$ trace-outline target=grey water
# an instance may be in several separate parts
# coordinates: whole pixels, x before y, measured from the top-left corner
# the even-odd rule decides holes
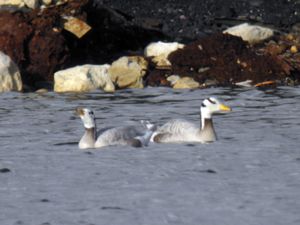
[[[167,88],[149,88],[138,90],[125,90],[110,94],[99,91],[84,94],[28,93],[0,93],[0,225],[162,225],[166,224],[211,225],[300,225],[300,88],[284,87],[273,90],[214,88],[202,90],[174,90]],[[215,96],[233,108],[233,112],[214,116],[214,122],[219,141],[209,144],[152,144],[144,148],[112,146],[96,150],[79,150],[77,144],[83,132],[83,127],[79,118],[74,115],[74,109],[79,106],[89,107],[95,111],[98,128],[132,123],[144,119],[160,124],[172,118],[185,118],[200,124],[199,108],[202,100],[209,96]]]

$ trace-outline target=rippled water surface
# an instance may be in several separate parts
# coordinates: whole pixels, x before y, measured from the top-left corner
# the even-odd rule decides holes
[[[163,88],[149,88],[142,90],[120,91],[114,94],[98,92],[86,94],[70,94],[60,95],[53,93],[35,94],[3,93],[0,97],[0,225],[106,225],[110,224],[135,225],[191,224],[216,225],[253,225],[266,224],[279,225],[300,224],[300,88],[282,88],[275,90],[224,89],[220,88],[190,91],[175,91]],[[83,128],[80,120],[73,115],[76,106],[86,106],[94,109],[97,119],[98,127],[132,123],[145,118],[160,124],[171,118],[186,118],[199,124],[199,109],[202,99],[211,95],[219,97],[235,110],[229,114],[215,116],[214,121],[219,140],[211,144],[153,144],[145,148],[119,147],[108,147],[94,151],[83,151],[78,149],[77,143],[83,133]]]

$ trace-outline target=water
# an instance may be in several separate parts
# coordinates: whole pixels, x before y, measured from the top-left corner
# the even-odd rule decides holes
[[[59,95],[54,93],[34,94],[4,93],[0,95],[0,169],[7,168],[10,172],[0,173],[0,225],[103,225],[112,224],[133,225],[194,224],[217,225],[253,225],[264,224],[281,225],[300,224],[300,152],[299,148],[300,118],[300,88],[282,88],[266,91],[246,89],[223,89],[219,88],[190,91],[175,91],[165,88],[148,88],[143,90],[130,90],[109,94],[98,92],[86,94],[71,94]],[[162,123],[171,118],[187,118],[199,124],[199,109],[202,99],[211,95],[219,97],[234,109],[233,113],[223,115],[217,115],[214,120],[219,140],[211,144],[153,144],[140,150],[130,147],[109,147],[94,151],[83,151],[78,149],[77,143],[84,131],[81,122],[73,113],[76,106],[87,106],[95,110],[99,129],[102,124],[111,126],[130,123],[142,119],[148,119]]]

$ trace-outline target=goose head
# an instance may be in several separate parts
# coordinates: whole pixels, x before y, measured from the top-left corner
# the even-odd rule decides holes
[[[81,149],[94,148],[96,136],[96,127],[94,114],[92,110],[85,108],[78,107],[75,112],[81,119],[85,128],[85,132],[79,142],[79,148]]]
[[[218,100],[217,98],[213,97],[208,97],[210,98],[206,98],[202,103],[200,108],[202,123],[202,130],[204,126],[204,120],[207,119],[211,119],[213,114],[227,112],[231,111],[231,109],[230,107],[225,105]]]
[[[88,129],[95,128],[96,124],[95,123],[95,117],[93,111],[87,108],[83,108],[80,107],[76,108],[76,113],[81,119],[83,123],[85,128]]]

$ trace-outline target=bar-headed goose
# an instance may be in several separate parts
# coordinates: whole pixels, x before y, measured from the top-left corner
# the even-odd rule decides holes
[[[157,127],[147,121],[141,121],[140,127],[131,126],[127,126],[111,128],[105,128],[97,131],[96,127],[95,118],[93,111],[87,108],[77,108],[76,113],[81,119],[85,128],[85,132],[80,141],[79,142],[79,149],[96,148],[100,148],[105,146],[114,145],[127,145],[135,147],[140,147],[148,145],[154,129]]]
[[[152,134],[151,141],[159,143],[189,142],[202,142],[200,143],[212,142],[217,139],[215,131],[213,125],[212,116],[214,113],[231,111],[231,108],[223,104],[217,99],[213,97],[211,97],[204,100],[201,105],[200,109],[201,117],[201,126],[195,124],[190,122],[183,119],[175,119],[170,121],[166,123],[160,127]]]

